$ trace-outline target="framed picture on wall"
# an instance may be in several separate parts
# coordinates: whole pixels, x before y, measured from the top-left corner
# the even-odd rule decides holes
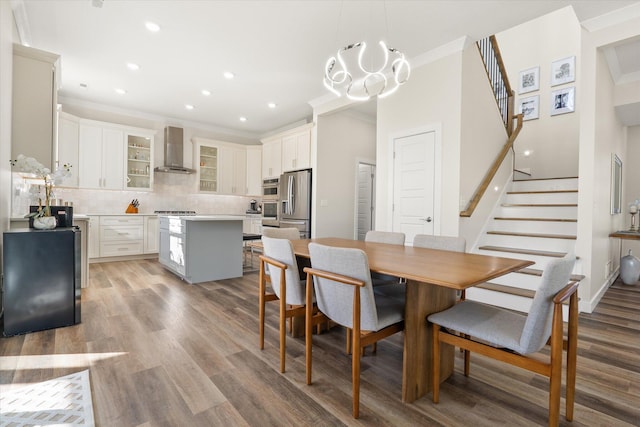
[[[555,86],[575,81],[575,55],[552,62],[551,69],[551,86]]]
[[[530,120],[539,118],[539,95],[521,98],[519,104],[519,113],[523,113],[523,120]]]
[[[611,214],[618,214],[622,212],[622,162],[620,158],[614,153],[612,153],[611,170]]]
[[[534,67],[529,69],[521,71],[519,75],[519,84],[518,93],[521,94],[530,92],[535,91],[539,89],[539,67]]]
[[[574,112],[575,108],[575,87],[568,87],[570,88],[561,89],[551,92],[551,115],[557,115],[567,113]]]

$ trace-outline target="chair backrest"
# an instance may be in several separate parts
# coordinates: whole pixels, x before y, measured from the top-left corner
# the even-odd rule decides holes
[[[419,247],[433,249],[461,252],[465,252],[466,248],[466,240],[462,237],[437,236],[422,234],[418,234],[414,236],[413,245],[415,247]]]
[[[271,238],[262,236],[264,255],[286,264],[288,268],[285,271],[286,295],[286,303],[294,305],[305,305],[305,286],[303,281],[301,284],[297,261],[290,240],[286,239]],[[281,299],[280,291],[281,270],[268,264],[266,266],[270,275],[272,288],[277,297]]]
[[[545,268],[542,277],[542,282],[535,295],[520,338],[520,347],[523,354],[533,353],[541,349],[545,345],[551,334],[553,310],[553,299],[556,294],[566,286],[569,281],[575,262],[575,256],[571,254],[564,257],[564,258],[551,261]]]
[[[281,228],[267,227],[263,227],[262,232],[262,236],[273,238],[285,239],[292,240],[300,240],[300,231],[296,228]]]
[[[313,268],[343,275],[365,282],[365,286],[360,288],[361,318],[361,329],[373,331],[378,330],[378,319],[367,255],[364,251],[359,249],[332,247],[310,242],[309,251]],[[319,310],[336,323],[348,328],[353,328],[353,310],[354,290],[353,286],[314,276],[314,287],[316,300]]]
[[[400,245],[404,245],[405,241],[405,233],[400,232],[379,231],[371,230],[366,233],[365,238],[365,242],[385,243],[389,244]]]

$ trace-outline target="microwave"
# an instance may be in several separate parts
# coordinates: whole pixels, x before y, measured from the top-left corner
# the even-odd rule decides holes
[[[263,200],[273,200],[278,201],[279,182],[279,178],[272,178],[263,180],[262,191],[262,196]]]

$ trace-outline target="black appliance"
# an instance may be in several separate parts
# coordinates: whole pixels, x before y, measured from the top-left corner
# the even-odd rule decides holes
[[[51,215],[57,217],[57,228],[73,227],[73,207],[69,206],[50,206]],[[38,211],[39,206],[30,205],[30,214]],[[33,229],[33,217],[29,217],[29,227]]]
[[[81,231],[77,228],[58,228],[51,230],[17,229],[3,232],[3,272],[4,276],[2,302],[3,310],[3,335],[8,336],[78,324],[81,320]]]

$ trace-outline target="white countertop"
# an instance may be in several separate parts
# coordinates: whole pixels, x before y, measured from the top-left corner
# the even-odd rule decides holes
[[[246,219],[246,215],[159,215],[164,216],[171,218],[179,218],[183,220],[190,221],[242,221]]]
[[[90,220],[88,215],[80,214],[74,214],[73,216],[73,220],[86,221]],[[12,217],[11,216],[10,221],[28,221],[29,219],[30,218],[20,217]]]

